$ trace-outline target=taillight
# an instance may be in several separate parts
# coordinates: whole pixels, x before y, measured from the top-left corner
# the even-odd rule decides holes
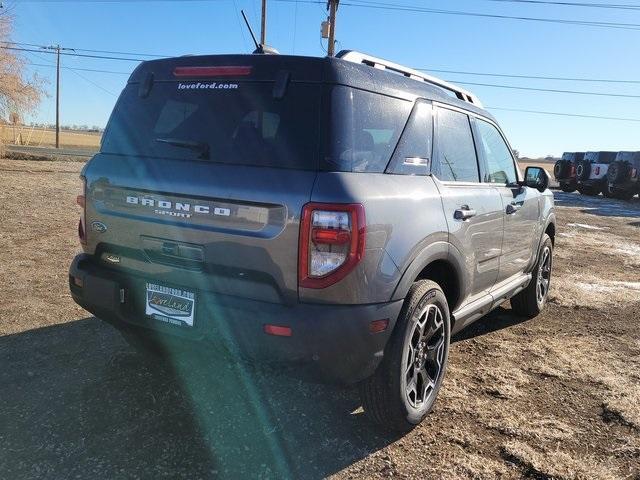
[[[637,174],[637,169],[635,168],[634,167],[631,171],[631,178],[635,178]]]
[[[595,175],[599,175],[600,173],[600,168],[601,167],[597,166],[595,168]]]
[[[571,165],[571,175],[574,176],[576,175],[576,167],[575,165]]]
[[[252,66],[190,66],[188,67],[176,67],[173,72],[175,77],[196,77],[200,78],[207,77],[230,77],[245,76],[251,74]]]
[[[306,288],[324,288],[334,284],[343,278],[352,271],[364,255],[366,228],[364,208],[361,204],[337,204],[309,203],[303,207],[301,223],[299,253],[299,286]]]
[[[84,177],[80,177],[82,181],[82,194],[78,195],[76,199],[76,203],[81,207],[81,214],[80,219],[78,225],[78,233],[79,239],[81,244],[86,245],[86,180]]]

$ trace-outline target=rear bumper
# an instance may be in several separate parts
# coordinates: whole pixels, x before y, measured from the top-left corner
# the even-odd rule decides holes
[[[604,178],[595,179],[581,180],[577,181],[578,185],[589,186],[601,186],[605,184],[606,182],[606,177],[602,177]]]
[[[565,184],[577,183],[577,181],[576,177],[556,177],[556,180],[558,183]]]
[[[613,184],[610,184],[614,191],[640,191],[640,184],[637,179],[626,180],[621,182],[617,182]]]
[[[224,345],[232,350],[254,359],[278,362],[308,364],[325,379],[342,383],[354,383],[371,375],[381,361],[385,346],[390,336],[402,305],[402,301],[368,305],[341,305],[297,304],[290,306],[223,296],[207,291],[196,291],[195,323],[192,328],[168,325],[144,315],[145,284],[149,279],[119,273],[95,264],[90,256],[81,253],[73,261],[69,271],[70,290],[74,301],[97,317],[119,328],[141,328],[191,340]],[[264,334],[265,324],[291,327],[292,334],[289,338]],[[389,327],[383,332],[372,334],[369,330],[370,322],[389,318]],[[81,279],[82,287],[75,286],[73,278]]]

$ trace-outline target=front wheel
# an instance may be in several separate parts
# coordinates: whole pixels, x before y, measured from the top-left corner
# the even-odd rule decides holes
[[[422,280],[415,283],[410,289],[388,345],[382,362],[372,377],[363,381],[360,386],[361,396],[365,413],[376,422],[387,429],[404,432],[411,430],[425,418],[432,408],[443,380],[447,364],[451,329],[449,308],[445,295],[437,283],[429,280]]]
[[[512,309],[516,314],[530,318],[537,316],[543,309],[547,301],[550,287],[553,262],[553,245],[549,236],[544,234],[536,265],[533,271],[532,279],[528,286],[510,300]]]

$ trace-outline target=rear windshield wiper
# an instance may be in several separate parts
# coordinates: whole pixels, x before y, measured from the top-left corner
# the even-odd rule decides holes
[[[156,138],[154,141],[167,144],[180,148],[190,149],[201,153],[200,158],[209,159],[209,146],[207,143],[173,138],[172,138]]]

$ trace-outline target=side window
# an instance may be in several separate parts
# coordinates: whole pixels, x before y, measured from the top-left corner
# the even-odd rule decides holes
[[[466,114],[442,108],[437,108],[437,152],[432,171],[439,179],[444,181],[479,182],[479,172],[475,148],[469,118]]]
[[[515,183],[517,179],[514,160],[509,148],[503,139],[499,131],[492,124],[478,119],[476,123],[480,139],[480,145],[483,150],[487,165],[487,171],[484,180],[490,183],[509,184]]]
[[[433,108],[431,103],[419,98],[416,102],[404,131],[399,141],[387,171],[394,174],[415,175],[428,175],[431,171],[432,138],[433,124]]]

